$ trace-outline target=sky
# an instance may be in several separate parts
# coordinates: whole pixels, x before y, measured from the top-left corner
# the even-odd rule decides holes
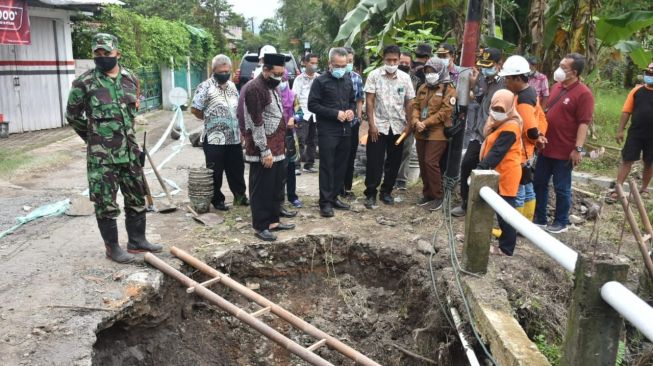
[[[264,19],[273,17],[279,5],[279,0],[228,0],[229,3],[233,5],[233,11],[242,14],[246,18],[255,17],[254,21],[257,32],[258,32],[258,27]]]

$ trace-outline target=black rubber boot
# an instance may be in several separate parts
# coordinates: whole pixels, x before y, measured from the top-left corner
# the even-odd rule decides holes
[[[133,253],[152,252],[157,253],[162,251],[163,247],[160,245],[151,243],[147,240],[145,235],[146,225],[146,213],[144,212],[139,213],[127,212],[125,220],[125,224],[128,235],[128,243],[127,248],[129,253]]]
[[[115,262],[124,264],[128,263],[132,263],[136,261],[136,258],[132,255],[128,253],[120,247],[118,239],[118,233],[116,219],[97,219],[99,229],[105,245],[106,251],[106,256]]]

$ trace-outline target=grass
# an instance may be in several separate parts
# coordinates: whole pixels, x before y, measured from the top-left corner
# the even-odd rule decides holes
[[[15,151],[4,149],[0,149],[0,177],[6,177],[10,175],[18,169],[28,164],[34,160],[34,157],[28,155],[26,152],[22,151],[17,152]]]
[[[616,130],[618,126],[623,104],[629,91],[624,89],[594,89],[595,102],[594,121],[594,135],[587,138],[587,150],[591,150],[598,145],[620,148],[615,141]],[[614,176],[620,160],[620,152],[612,149],[606,149],[605,154],[599,158],[595,159],[586,158],[579,167],[579,170],[593,173],[605,176]]]

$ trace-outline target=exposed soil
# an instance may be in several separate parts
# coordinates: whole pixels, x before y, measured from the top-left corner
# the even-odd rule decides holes
[[[362,243],[350,238],[327,236],[310,236],[271,245],[260,244],[226,252],[209,263],[249,287],[260,287],[259,293],[324,331],[336,337],[383,365],[421,365],[425,363],[400,352],[394,345],[412,350],[443,365],[462,365],[460,346],[447,327],[442,324],[432,297],[429,279],[419,261],[403,252]],[[197,296],[185,294],[180,285],[167,281],[162,295],[154,297],[150,313],[124,319],[98,334],[94,365],[186,365],[191,364],[238,365],[297,365],[305,362]],[[266,315],[262,320],[306,348],[318,341],[273,315]],[[217,283],[212,290],[250,312],[261,308]],[[336,365],[354,365],[352,361],[325,347],[319,350],[318,354]]]
[[[363,209],[361,177],[355,178],[353,211],[336,213],[334,219],[320,219],[317,208],[317,174],[303,174],[298,177],[298,194],[305,203],[297,218],[288,220],[297,224],[297,231],[280,233],[278,245],[253,244],[250,208],[236,207],[224,214],[225,223],[213,228],[199,227],[186,211],[188,168],[204,165],[203,150],[187,146],[162,169],[162,175],[179,183],[183,192],[174,198],[180,208],[174,214],[148,214],[148,235],[151,240],[182,247],[244,283],[259,284],[261,293],[384,365],[423,365],[396,348],[394,344],[446,365],[460,365],[460,345],[447,325],[439,317],[426,262],[430,239],[443,220],[442,212],[428,212],[414,205],[421,193],[421,183],[410,186],[408,191],[395,192],[396,204],[372,210]],[[182,365],[195,364],[254,365],[295,365],[303,362],[198,297],[187,295],[179,283],[144,265],[123,266],[105,260],[94,218],[61,216],[32,222],[0,241],[0,258],[3,262],[3,277],[0,281],[0,365]],[[513,258],[491,256],[487,275],[483,277],[489,287],[505,289],[520,322],[533,341],[542,335],[548,345],[559,345],[565,329],[572,276],[525,240],[520,238]],[[31,166],[0,181],[0,224],[3,230],[14,223],[13,217],[27,214],[23,206],[35,207],[79,194],[87,188],[83,145],[79,137],[73,136],[29,152],[42,157],[63,156],[38,167]],[[557,238],[574,249],[588,254],[620,252],[633,261],[626,286],[648,301],[653,301],[653,289],[645,293],[638,283],[644,266],[628,227],[622,237],[623,213],[620,205],[603,206],[600,221],[588,220],[581,206],[588,197],[600,206],[600,200],[574,192],[573,213],[586,220]],[[442,230],[434,245],[439,290],[457,300],[457,291],[448,289],[446,282],[451,279],[450,251]],[[651,353],[651,344],[628,327],[625,333],[626,352],[624,365],[646,365],[638,361]],[[152,145],[170,120],[171,112],[158,112],[149,116],[148,136]],[[315,341],[269,315],[264,320],[305,347]],[[237,295],[216,284],[215,291],[252,312],[258,308]],[[177,142],[168,141],[154,158],[157,162],[169,155]],[[335,353],[324,348],[318,352],[335,364],[348,364]],[[454,233],[459,236],[464,232],[464,220],[454,220]],[[200,123],[187,115],[186,123],[191,130]],[[160,192],[157,182],[149,176],[154,195]],[[176,267],[180,264],[162,253],[162,257]],[[120,218],[120,235],[123,245],[126,238]],[[597,194],[604,193],[593,187],[582,187]],[[225,182],[223,192],[231,199]],[[187,273],[198,275],[184,266]]]

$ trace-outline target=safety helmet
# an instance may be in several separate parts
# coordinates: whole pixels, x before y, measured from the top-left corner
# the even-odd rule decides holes
[[[259,59],[261,59],[263,58],[265,54],[275,54],[277,53],[276,48],[270,45],[264,45],[260,50],[259,55]]]
[[[517,55],[513,55],[506,59],[502,66],[502,70],[499,72],[499,76],[505,76],[522,75],[530,73],[530,65],[528,61],[524,57]]]

